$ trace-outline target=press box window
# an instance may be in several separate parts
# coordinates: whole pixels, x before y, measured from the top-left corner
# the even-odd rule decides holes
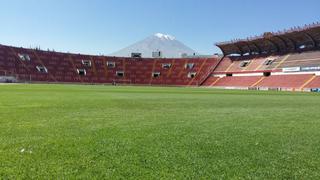
[[[241,68],[246,67],[250,64],[250,61],[243,61],[242,63],[241,61],[240,67],[243,67]]]
[[[37,68],[38,72],[43,73],[48,73],[48,71],[46,67],[42,66],[36,66],[36,70]]]
[[[82,60],[82,63],[84,66],[91,67],[91,61],[89,60]]]
[[[117,71],[116,73],[117,77],[124,77],[124,71]]]
[[[157,78],[160,77],[161,73],[160,75],[160,72],[153,72],[152,75],[153,78]]]
[[[31,61],[31,59],[29,55],[25,54],[20,54],[19,52],[18,56],[20,60],[25,61]]]
[[[194,67],[194,63],[189,63],[185,64],[185,69],[193,69]]]
[[[274,59],[267,59],[264,63],[264,65],[268,66],[272,64],[274,61]]]
[[[84,69],[77,69],[77,73],[81,76],[85,76],[86,74],[86,70]]]
[[[191,73],[188,73],[188,78],[194,78],[195,77],[197,73],[193,72],[189,72]]]
[[[110,62],[108,61],[106,65],[107,65],[108,68],[115,68],[116,65],[115,62]]]
[[[165,69],[170,69],[171,68],[171,64],[162,64],[162,68]]]

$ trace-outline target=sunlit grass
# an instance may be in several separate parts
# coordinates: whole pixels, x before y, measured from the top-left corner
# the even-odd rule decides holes
[[[316,94],[244,91],[231,91],[195,88],[126,87],[65,85],[9,85],[0,87],[0,179],[68,179],[72,178],[93,179],[226,179],[320,179],[320,96]]]

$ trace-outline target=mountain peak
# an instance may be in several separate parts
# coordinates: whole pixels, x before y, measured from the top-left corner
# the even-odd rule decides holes
[[[154,34],[154,36],[163,40],[175,40],[176,38],[175,37],[168,34],[167,34],[158,33]]]
[[[132,52],[133,53],[142,53],[142,57],[144,57],[149,58],[153,56],[153,52],[158,52],[159,50],[162,54],[162,57],[167,58],[178,58],[182,57],[182,55],[186,54],[191,55],[197,52],[185,45],[173,36],[167,34],[157,33],[155,34],[150,36],[142,40],[127,47],[116,52],[111,54],[112,56],[125,57],[130,57]]]

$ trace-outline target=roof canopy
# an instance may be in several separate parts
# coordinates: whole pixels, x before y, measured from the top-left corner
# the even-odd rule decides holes
[[[253,37],[245,39],[238,39],[233,41],[218,43],[216,44],[222,51],[224,55],[239,54],[239,55],[254,54],[263,54],[274,53],[279,52],[277,53],[285,52],[296,51],[303,48],[312,49],[320,47],[320,23],[315,23],[311,25],[307,25],[303,27],[297,27],[287,30],[280,32],[267,32],[260,36]]]

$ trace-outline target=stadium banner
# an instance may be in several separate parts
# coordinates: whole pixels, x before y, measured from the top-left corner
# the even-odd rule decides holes
[[[305,72],[316,71],[320,71],[320,66],[316,66],[314,67],[296,67],[282,68],[282,71],[285,72]]]
[[[268,91],[282,91],[282,88],[268,88]]]
[[[285,72],[297,72],[301,71],[301,68],[299,67],[291,67],[287,68],[282,68],[282,71]]]
[[[320,67],[319,66],[317,67],[301,67],[301,71],[320,71]]]
[[[255,91],[260,90],[259,87],[248,87],[248,90],[254,90]]]

